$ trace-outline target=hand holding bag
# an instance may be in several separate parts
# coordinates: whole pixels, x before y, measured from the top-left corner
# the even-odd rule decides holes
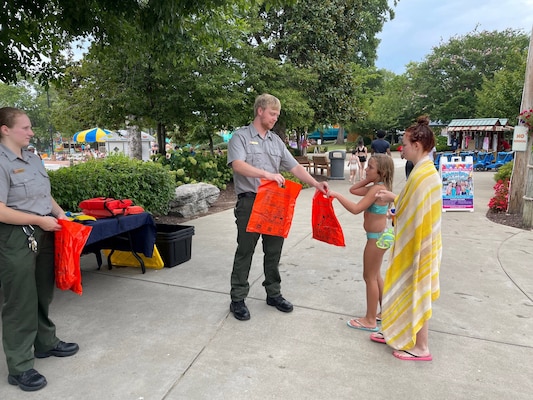
[[[313,200],[312,209],[312,220],[313,238],[320,241],[330,244],[345,247],[345,242],[344,235],[340,224],[337,219],[332,205],[333,199],[332,197],[328,197],[318,190],[316,190]]]
[[[62,290],[71,290],[80,295],[82,294],[80,260],[81,253],[86,242],[89,237],[92,227],[67,220],[59,219],[58,222],[63,228],[55,233],[55,270],[56,286]]]
[[[294,212],[295,202],[302,188],[300,184],[286,179],[284,187],[279,187],[276,181],[271,181],[262,179],[254,203],[246,231],[275,236],[287,237],[291,226]]]

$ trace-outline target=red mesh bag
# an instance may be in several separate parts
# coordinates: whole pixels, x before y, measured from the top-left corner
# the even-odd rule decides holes
[[[317,190],[313,198],[312,211],[312,221],[313,237],[314,239],[338,246],[345,246],[345,240],[341,225],[336,217],[332,204],[333,198],[331,197],[327,197]]]
[[[63,228],[55,233],[55,254],[54,258],[55,264],[55,274],[56,286],[62,290],[71,290],[80,295],[82,294],[80,260],[82,250],[90,234],[92,227],[67,220],[60,219],[58,222]]]
[[[276,181],[271,181],[262,179],[254,203],[246,231],[276,236],[287,237],[292,223],[296,199],[302,189],[302,185],[286,179],[284,187],[279,187]]]

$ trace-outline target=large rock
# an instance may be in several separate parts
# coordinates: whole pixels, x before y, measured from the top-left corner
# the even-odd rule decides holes
[[[205,183],[200,183],[196,184],[187,184],[177,187],[175,191],[175,196],[174,200],[170,202],[170,214],[188,218],[207,212],[209,207],[217,200],[220,194],[220,190],[216,186]]]

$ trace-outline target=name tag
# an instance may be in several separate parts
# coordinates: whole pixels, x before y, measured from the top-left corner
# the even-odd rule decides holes
[[[23,168],[19,168],[21,169],[17,169],[13,170],[13,173],[16,174],[24,172],[26,170]]]
[[[250,141],[250,144],[256,145],[259,143],[255,141]]]

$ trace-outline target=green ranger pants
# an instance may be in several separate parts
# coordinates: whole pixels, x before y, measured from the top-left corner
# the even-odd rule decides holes
[[[234,211],[238,231],[237,240],[237,248],[235,254],[231,279],[231,297],[232,301],[237,301],[244,300],[247,296],[249,292],[249,284],[248,279],[255,247],[261,235],[262,239],[264,258],[263,262],[264,274],[264,280],[262,284],[265,288],[268,297],[276,297],[280,295],[281,285],[281,278],[279,272],[279,262],[284,241],[284,237],[257,234],[246,232],[246,227],[248,223],[255,198],[251,197],[244,197],[238,200]]]
[[[34,367],[34,351],[46,351],[56,346],[60,340],[55,335],[56,329],[52,321],[48,318],[49,306],[53,298],[54,290],[54,233],[45,231],[35,226],[34,236],[38,244],[38,249],[37,253],[32,252],[28,246],[27,237],[20,225],[12,225],[0,223],[0,278],[4,299],[2,311],[2,330],[3,346],[10,374],[19,374]]]

